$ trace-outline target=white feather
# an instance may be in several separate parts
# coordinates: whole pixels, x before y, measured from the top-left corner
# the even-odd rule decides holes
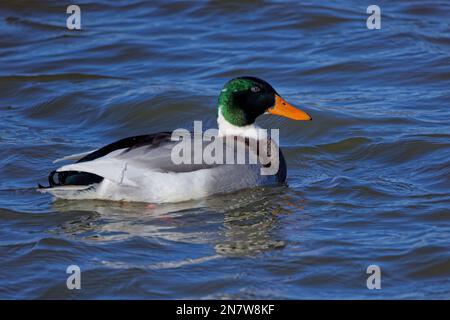
[[[78,160],[86,156],[91,153],[97,151],[95,150],[91,150],[91,151],[75,154],[67,156],[54,160],[53,163],[55,163],[68,160]]]
[[[266,130],[261,128],[255,124],[245,126],[241,126],[241,127],[233,125],[226,120],[223,116],[220,108],[219,107],[218,117],[217,121],[219,130],[219,136],[223,137],[228,136],[237,136],[246,137],[258,140],[258,139],[266,134]]]

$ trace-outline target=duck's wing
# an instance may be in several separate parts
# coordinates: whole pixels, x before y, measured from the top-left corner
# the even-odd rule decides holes
[[[171,132],[161,132],[159,133],[136,136],[125,138],[105,146],[101,148],[85,152],[70,155],[54,160],[53,163],[56,163],[69,160],[77,160],[77,162],[81,162],[90,161],[104,156],[116,150],[130,148],[135,148],[144,145],[149,145],[158,146],[160,142],[170,140]]]
[[[116,151],[121,150],[127,152],[136,149],[140,148],[145,147],[149,149],[154,149],[159,147],[163,144],[171,141],[172,132],[161,132],[153,134],[142,135],[125,138],[105,146],[99,149],[87,154],[79,159],[78,163],[83,162],[90,161],[101,158],[107,156]]]
[[[153,134],[137,136],[122,139],[92,152],[67,157],[64,159],[75,158],[79,159],[76,163],[65,165],[52,172],[49,177],[49,181],[50,187],[75,184],[80,185],[86,185],[99,182],[104,178],[108,179],[117,183],[127,184],[132,186],[136,186],[135,181],[148,172],[171,172],[176,173],[193,171],[210,168],[217,165],[212,165],[203,163],[199,164],[184,164],[186,163],[175,164],[172,160],[172,148],[180,142],[171,140],[171,132],[162,132]],[[58,181],[53,180],[56,175],[58,177]]]
[[[96,151],[97,151],[97,149],[95,150],[91,150],[91,151],[74,154],[62,157],[63,158],[59,158],[53,161],[53,163],[56,163],[64,161],[73,160],[79,160],[84,157]]]

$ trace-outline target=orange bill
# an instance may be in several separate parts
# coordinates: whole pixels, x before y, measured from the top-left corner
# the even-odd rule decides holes
[[[296,108],[287,102],[281,97],[279,95],[275,95],[275,102],[274,106],[268,109],[267,111],[271,114],[282,116],[295,120],[301,120],[308,121],[313,120],[311,116],[305,112],[301,110]]]

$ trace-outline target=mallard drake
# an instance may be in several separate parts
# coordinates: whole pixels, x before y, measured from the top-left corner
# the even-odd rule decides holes
[[[65,157],[54,161],[73,160],[77,162],[63,166],[48,174],[49,186],[39,185],[39,192],[48,192],[57,198],[70,199],[99,199],[119,201],[130,201],[156,203],[176,202],[205,197],[213,194],[231,192],[246,188],[284,183],[286,178],[286,165],[281,151],[268,153],[270,163],[278,155],[278,166],[276,171],[269,174],[262,174],[261,167],[268,163],[239,164],[198,162],[192,163],[173,163],[173,150],[180,142],[174,140],[171,131],[151,134],[125,138],[96,150]],[[263,114],[273,114],[296,120],[312,120],[311,116],[288,103],[266,81],[253,77],[238,77],[229,81],[221,91],[218,100],[218,134],[216,138],[224,140],[231,137],[237,142],[243,143],[247,151],[260,155],[259,146],[252,149],[250,141],[261,141],[261,128],[255,124],[256,118]],[[269,144],[272,148],[276,143],[271,139]]]

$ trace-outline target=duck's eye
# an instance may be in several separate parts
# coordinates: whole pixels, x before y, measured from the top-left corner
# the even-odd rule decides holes
[[[258,87],[256,86],[252,86],[254,87],[251,87],[251,91],[255,93],[259,92],[262,90]]]

